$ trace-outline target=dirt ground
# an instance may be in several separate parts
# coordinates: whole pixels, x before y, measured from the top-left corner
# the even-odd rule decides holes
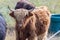
[[[6,36],[5,40],[16,40],[16,38],[15,31],[13,30],[9,31],[11,30],[7,30]]]
[[[4,40],[16,40],[16,38],[15,31],[13,30],[7,30],[6,39]],[[56,36],[51,39],[52,40],[60,40],[60,36]],[[50,33],[48,37],[51,37],[53,35],[51,34]]]

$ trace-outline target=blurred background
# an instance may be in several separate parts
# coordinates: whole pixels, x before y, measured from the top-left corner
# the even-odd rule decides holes
[[[9,12],[10,12],[8,8],[8,4],[9,5],[11,9],[15,9],[14,8],[16,4],[19,0],[0,0],[0,11],[3,15],[7,23],[7,26],[9,29],[7,32],[6,40],[15,40],[15,31],[13,31],[14,29],[15,21],[14,23],[15,20],[11,17],[9,16]],[[60,14],[60,0],[28,0],[31,2],[36,5],[36,7],[41,6],[45,5],[43,6],[48,6],[48,7],[51,12],[51,14]],[[59,40],[60,39],[60,35],[59,37],[52,38],[51,40]]]

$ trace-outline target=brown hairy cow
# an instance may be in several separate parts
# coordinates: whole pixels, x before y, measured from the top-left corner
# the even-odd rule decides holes
[[[36,20],[35,22],[36,32],[38,36],[38,38],[36,39],[41,40],[47,40],[48,28],[49,30],[50,22],[50,16],[51,18],[50,12],[46,6],[41,6],[36,8],[31,12],[31,13],[35,14]]]
[[[49,27],[50,23],[50,13],[47,7],[45,6],[40,6],[42,7],[35,8],[33,11],[29,12],[29,10],[23,9],[18,9],[14,11],[11,13],[10,12],[10,16],[14,17],[14,18],[16,21],[16,37],[17,35],[16,40],[27,40],[25,39],[32,40],[46,40]]]

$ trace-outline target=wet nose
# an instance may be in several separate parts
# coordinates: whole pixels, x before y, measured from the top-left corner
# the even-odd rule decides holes
[[[22,23],[19,23],[20,28],[22,25]]]
[[[22,26],[23,24],[23,20],[21,20],[19,24],[19,26]]]

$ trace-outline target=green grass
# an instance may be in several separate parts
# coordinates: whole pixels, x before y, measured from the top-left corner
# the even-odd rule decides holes
[[[0,0],[0,12],[3,14],[8,26],[14,26],[15,23],[14,22],[13,18],[9,16],[9,9],[7,8],[9,4],[10,8],[13,8],[13,10],[18,0]],[[52,14],[53,13],[58,13],[56,14],[60,13],[60,0],[28,0],[31,1],[33,3],[38,7],[39,6],[44,6],[42,5],[47,6],[48,6],[48,7]]]

